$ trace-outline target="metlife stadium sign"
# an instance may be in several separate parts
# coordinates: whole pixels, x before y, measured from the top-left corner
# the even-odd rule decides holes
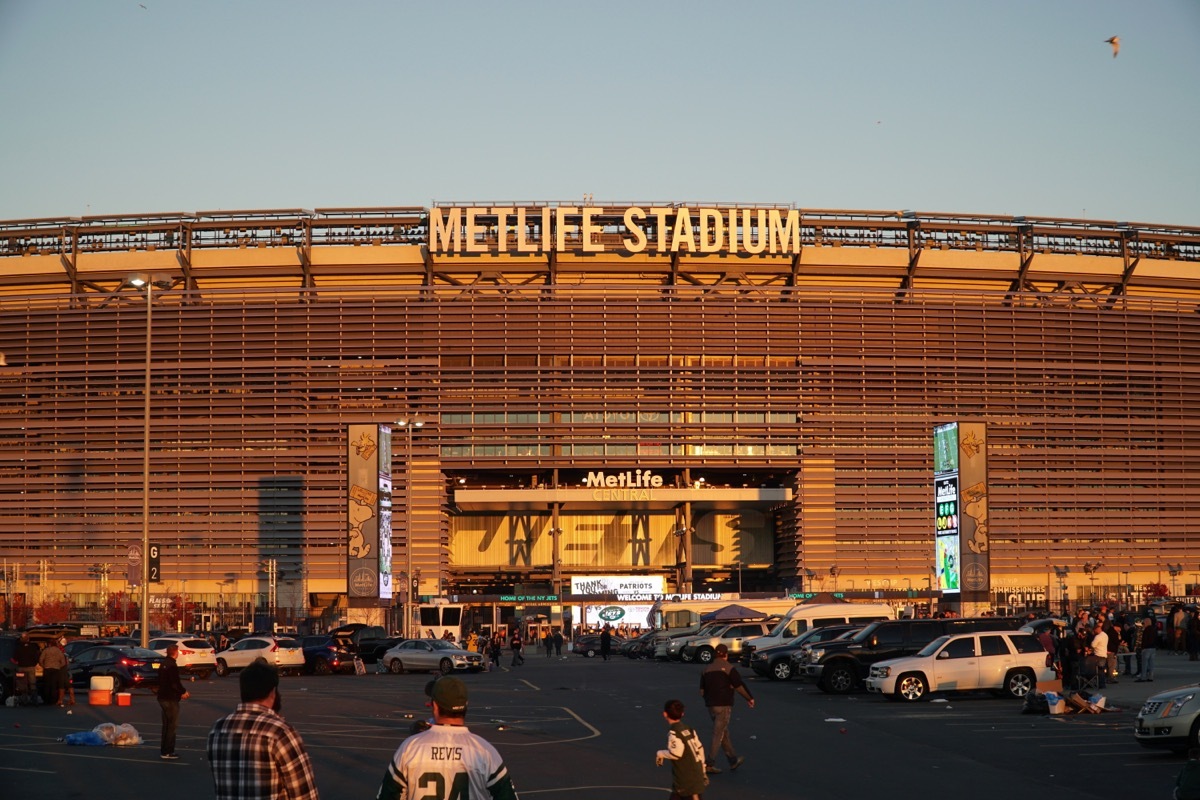
[[[799,209],[780,208],[646,207],[631,206],[617,209],[583,206],[481,206],[452,206],[430,208],[428,249],[433,254],[477,254],[484,253],[541,254],[570,251],[592,254],[610,252],[633,254],[646,252],[707,254],[711,253],[793,255],[801,253],[801,218]]]

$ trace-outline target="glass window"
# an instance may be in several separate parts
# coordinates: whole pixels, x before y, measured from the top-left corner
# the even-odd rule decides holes
[[[980,636],[980,655],[987,656],[1010,655],[1010,652],[1003,636],[994,635]]]
[[[922,645],[931,641],[936,638],[942,632],[937,624],[932,622],[915,622],[911,624],[911,640],[914,645]]]
[[[1020,634],[1009,637],[1009,641],[1018,653],[1031,653],[1042,652],[1044,649],[1040,642],[1034,636],[1027,634]]]
[[[902,627],[898,626],[881,626],[876,632],[876,639],[878,646],[893,646],[903,644],[904,640],[904,632]]]
[[[975,641],[974,637],[962,637],[964,638],[954,639],[948,642],[939,657],[944,658],[948,657],[954,659],[975,657]]]

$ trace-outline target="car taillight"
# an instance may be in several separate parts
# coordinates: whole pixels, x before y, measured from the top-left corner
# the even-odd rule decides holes
[[[142,666],[145,662],[139,660],[127,658],[121,658],[120,663],[124,666],[130,667],[133,666]]]
[[[195,653],[195,651],[185,649],[181,649],[180,651],[179,649],[179,655],[191,655]]]

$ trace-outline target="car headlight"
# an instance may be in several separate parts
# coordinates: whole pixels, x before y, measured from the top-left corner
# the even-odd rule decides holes
[[[819,661],[823,656],[825,652],[821,649],[813,649],[810,653],[810,661]]]
[[[889,677],[891,668],[888,666],[877,666],[872,668],[872,672],[875,677],[884,678]]]
[[[762,653],[754,653],[751,657],[751,661],[762,661],[766,660],[766,655]]]
[[[1196,698],[1194,693],[1174,699],[1170,704],[1166,705],[1160,715],[1160,718],[1168,718],[1177,716],[1189,702]]]

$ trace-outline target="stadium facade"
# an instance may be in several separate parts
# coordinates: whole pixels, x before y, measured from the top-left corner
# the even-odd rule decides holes
[[[415,578],[422,596],[552,594],[586,576],[659,576],[670,591],[809,591],[923,596],[933,586],[933,427],[951,420],[984,424],[987,434],[986,525],[974,533],[989,555],[992,603],[1013,608],[1131,597],[1145,583],[1164,583],[1183,595],[1200,583],[1200,313],[1200,229],[1149,224],[715,203],[596,203],[447,203],[432,207],[255,211],[32,220],[0,222],[0,542],[8,596],[33,602],[66,595],[82,606],[126,585],[130,545],[147,536],[162,548],[152,605],[183,600],[204,609],[252,606],[299,617],[347,604],[347,463],[352,426],[391,427],[392,562],[400,597]]]

